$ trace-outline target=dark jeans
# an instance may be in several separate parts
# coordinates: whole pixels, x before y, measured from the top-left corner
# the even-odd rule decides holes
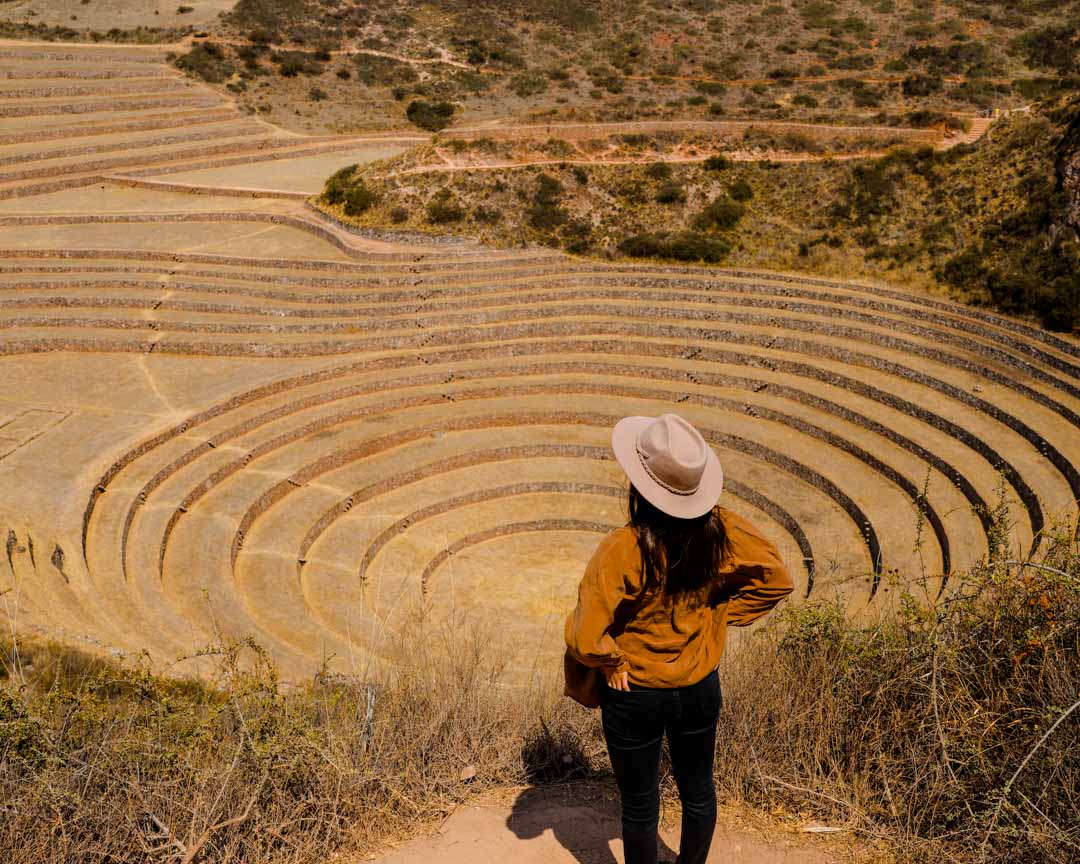
[[[717,722],[722,701],[718,674],[714,671],[701,681],[688,687],[668,689],[645,688],[632,684],[629,692],[604,688],[601,699],[603,729],[622,802],[622,825],[626,864],[656,864],[658,856],[657,833],[659,818],[659,770],[663,737],[667,735],[672,769],[682,805],[682,828],[678,864],[705,864],[716,822],[716,800],[713,770]]]

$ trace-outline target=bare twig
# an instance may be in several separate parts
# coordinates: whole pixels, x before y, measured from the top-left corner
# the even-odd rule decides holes
[[[853,813],[855,809],[851,803],[842,800],[818,791],[794,785],[762,773],[759,768],[759,776],[763,779],[784,787],[828,800],[848,809],[849,813]]]
[[[188,852],[186,845],[176,837],[165,823],[152,813],[147,813],[146,817],[152,822],[155,829],[154,833],[144,833],[139,842],[143,852],[149,855],[171,850],[182,856],[186,856]],[[152,846],[145,841],[158,842],[158,846]]]
[[[940,745],[943,764],[951,780],[954,784],[958,782],[955,774],[952,768],[945,737],[940,718],[938,703],[938,689],[937,685],[939,662],[939,654],[937,642],[935,641],[932,656],[932,671],[931,684],[932,706],[935,725]]]
[[[1017,794],[1056,832],[1057,838],[1071,846],[1080,849],[1080,845],[1072,841],[1064,830],[1059,826],[1040,808],[1027,796],[1018,791]]]
[[[1008,796],[1013,784],[1035,754],[1058,727],[1066,719],[1080,706],[1080,700],[1077,700],[1054,722],[1027,754],[1011,777],[1006,783],[999,798],[991,820],[979,848],[979,861],[985,860],[987,845],[999,818],[1001,810]]]
[[[249,818],[251,811],[269,776],[269,770],[265,768],[260,780],[242,812],[238,815],[214,824],[206,829],[195,844],[189,849],[181,860],[180,864],[191,864],[204,846],[217,831],[243,823]]]
[[[1028,567],[1067,577],[1071,575],[1065,571],[1043,564],[1029,561],[1013,560],[1007,560],[1000,562],[1006,565]]]

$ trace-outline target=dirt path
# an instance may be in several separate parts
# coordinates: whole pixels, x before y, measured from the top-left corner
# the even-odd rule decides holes
[[[359,54],[387,58],[406,64],[419,66],[442,65],[473,71],[483,71],[467,63],[450,58],[444,48],[440,57],[421,58],[409,57],[391,52],[375,49],[357,48],[335,49],[326,52],[334,57],[347,57]],[[202,42],[211,42],[238,47],[249,47],[265,43],[256,43],[246,39],[217,37],[190,36],[180,42],[167,45],[170,50],[190,50],[193,45]],[[279,51],[296,51],[310,54],[312,50],[310,46],[287,43],[276,44],[270,46]]]
[[[412,167],[399,172],[389,172],[386,176],[434,173],[449,173],[482,170],[506,170],[548,165],[586,165],[593,166],[665,163],[673,164],[684,163],[699,163],[705,161],[711,154],[692,157],[675,157],[659,154],[642,158],[578,159],[547,159],[466,164],[445,163]],[[843,161],[884,156],[886,151],[876,150],[851,153],[827,154],[798,154],[782,153],[762,155],[747,153],[726,153],[731,160],[744,162],[761,161],[795,163],[818,161]]]
[[[434,834],[413,839],[393,851],[363,859],[388,864],[465,864],[513,862],[517,864],[623,864],[617,804],[609,800],[599,804],[587,803],[580,791],[544,790],[527,790],[510,801],[464,807],[454,813]],[[714,864],[819,864],[868,859],[866,852],[835,841],[836,835],[817,835],[776,829],[767,831],[738,824],[734,818],[721,816],[708,862]],[[678,843],[678,827],[662,828],[661,861],[673,861]]]
[[[657,77],[675,81],[696,82],[734,86],[772,85],[789,82],[810,83],[824,83],[855,79],[867,84],[897,84],[903,82],[905,75],[854,76],[843,73],[813,76],[798,75],[757,78],[733,78],[727,79],[703,76],[693,76],[625,75],[628,80],[651,80]],[[951,84],[962,84],[972,80],[964,76],[943,76],[941,81]],[[997,84],[1011,84],[1011,78],[980,78],[977,80]]]
[[[782,120],[688,120],[589,121],[584,122],[564,121],[541,123],[508,123],[497,121],[487,124],[453,127],[443,130],[442,134],[463,138],[479,137],[528,137],[541,134],[567,140],[599,137],[603,135],[674,131],[693,131],[714,132],[720,130],[744,130],[748,128],[812,133],[901,135],[922,139],[937,138],[936,130],[911,127],[871,125],[863,126],[839,125]]]
[[[703,128],[711,124],[692,121],[680,122],[644,121],[636,123],[617,122],[613,123],[531,124],[484,127],[466,127],[452,130],[455,137],[468,139],[484,135],[499,138],[526,137],[540,133],[550,136],[554,131],[573,144],[586,138],[635,131],[685,130]],[[563,158],[511,160],[483,163],[455,163],[447,153],[439,152],[442,163],[416,166],[392,173],[401,175],[479,170],[503,170],[556,164],[605,165],[647,164],[655,162],[680,163],[695,163],[706,160],[711,154],[689,156],[683,155],[648,154],[631,158]],[[883,148],[854,152],[796,153],[732,151],[725,154],[734,161],[765,161],[789,163],[839,161],[881,157],[887,152]],[[926,139],[928,130],[899,127],[829,127],[815,124],[754,122],[748,120],[747,127],[840,131],[845,132],[862,131],[870,133],[893,132],[910,134],[915,140]],[[936,150],[947,150],[959,145],[973,143],[985,135],[995,121],[992,117],[972,118],[969,130],[964,133],[940,137],[932,142]],[[723,121],[733,126],[734,121]]]

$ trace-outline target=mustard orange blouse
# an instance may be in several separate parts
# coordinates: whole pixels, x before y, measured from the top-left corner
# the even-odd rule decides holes
[[[793,590],[793,583],[775,545],[750,522],[725,508],[717,507],[727,533],[727,551],[717,578],[698,592],[671,596],[654,587],[644,589],[641,558],[635,533],[629,525],[613,531],[602,540],[587,567],[579,588],[578,604],[565,623],[565,638],[570,654],[584,665],[618,671],[628,671],[630,681],[643,686],[662,688],[686,686],[698,682],[716,668],[723,651],[727,625],[745,626],[763,616]]]

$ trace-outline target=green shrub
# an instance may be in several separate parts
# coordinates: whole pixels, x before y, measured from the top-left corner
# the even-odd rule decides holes
[[[420,78],[412,65],[389,57],[364,53],[357,53],[351,58],[358,80],[368,86],[402,86],[412,84]]]
[[[743,178],[739,178],[728,187],[728,191],[731,198],[736,201],[746,201],[752,199],[754,196],[753,190],[748,181]]]
[[[819,103],[817,99],[807,94],[798,94],[792,99],[792,103],[799,106],[813,108],[818,107]]]
[[[444,101],[430,102],[418,99],[410,103],[406,112],[408,119],[415,125],[429,131],[439,131],[449,125],[454,112],[454,107],[451,103]]]
[[[667,180],[671,178],[672,174],[671,166],[665,162],[653,162],[648,165],[645,170],[645,174],[649,177],[656,180]]]
[[[1063,79],[1041,77],[1017,79],[1012,82],[1013,89],[1026,100],[1036,101],[1048,99],[1062,93],[1080,91],[1080,77],[1064,78]]]
[[[731,246],[725,239],[706,235],[695,231],[687,231],[663,235],[645,233],[630,236],[621,241],[617,247],[619,252],[630,257],[645,258],[670,258],[682,261],[703,261],[709,263],[716,263],[722,261],[730,251]]]
[[[409,211],[403,207],[395,206],[389,212],[389,219],[395,224],[400,224],[404,222],[409,218]]]
[[[190,52],[176,59],[175,65],[184,71],[195,75],[210,83],[221,83],[233,75],[236,68],[227,60],[224,49],[220,45],[210,42],[203,42],[195,45]]]
[[[856,107],[878,107],[881,103],[881,92],[861,81],[856,81],[851,88],[853,102]]]
[[[494,207],[486,205],[479,205],[474,210],[471,217],[477,222],[483,224],[493,224],[499,222],[502,218],[502,213]]]
[[[686,261],[703,261],[709,263],[716,263],[722,261],[729,253],[732,245],[724,239],[708,236],[692,231],[685,231],[669,235],[666,246],[666,255],[677,260]]]
[[[963,121],[953,115],[937,111],[922,109],[903,115],[902,122],[906,125],[917,128],[929,128],[937,126],[943,126],[948,129],[963,129]]]
[[[537,202],[526,208],[526,221],[532,228],[544,232],[551,231],[565,224],[569,218],[565,211],[553,204],[545,204]]]
[[[701,94],[708,96],[720,96],[726,93],[727,88],[722,82],[706,81],[695,81],[693,87]]]
[[[1080,71],[1080,62],[1077,57],[1080,46],[1077,42],[1077,26],[1070,24],[1053,24],[1025,33],[1013,40],[1012,47],[1021,53],[1030,67],[1040,69],[1050,69],[1064,75]]]
[[[534,194],[534,199],[535,203],[543,205],[552,205],[557,203],[564,190],[562,184],[555,178],[545,173],[540,173],[537,178],[537,185]]]
[[[316,76],[322,74],[323,66],[317,61],[313,55],[306,52],[289,50],[271,53],[271,61],[278,65],[280,74],[285,77],[295,77],[301,74]]]
[[[324,190],[321,197],[324,204],[337,205],[343,203],[350,183],[358,167],[354,164],[340,169],[330,176],[324,186]]]
[[[355,178],[344,195],[344,211],[347,216],[356,216],[368,210],[376,201],[376,195],[365,186],[361,180]]]
[[[232,48],[237,58],[242,61],[246,70],[252,72],[260,69],[260,58],[268,51],[265,45],[242,45]]]
[[[805,25],[809,29],[826,29],[836,24],[835,16],[838,11],[836,4],[825,0],[811,0],[799,7],[799,13],[802,17]]]
[[[545,92],[548,87],[548,78],[540,72],[531,71],[521,73],[512,77],[508,85],[511,91],[521,98],[527,98]]]
[[[655,196],[656,201],[663,204],[680,203],[685,202],[687,195],[685,188],[678,182],[669,180],[662,183]]]
[[[910,46],[903,56],[906,61],[923,65],[927,70],[937,75],[948,74],[973,74],[979,72],[989,59],[989,50],[982,42],[954,42],[948,46],[926,45]]]
[[[725,196],[719,196],[707,205],[694,219],[694,227],[700,230],[712,228],[722,230],[729,230],[735,227],[745,213],[745,209],[743,205]]]
[[[844,55],[831,61],[830,65],[837,69],[846,70],[865,70],[874,68],[876,61],[874,55],[869,53],[858,54],[858,53]]]
[[[583,254],[591,247],[592,227],[587,220],[568,220],[560,232],[564,248],[572,254]]]
[[[728,157],[722,154],[715,154],[707,158],[703,161],[702,166],[706,171],[722,171],[731,168],[733,163]]]
[[[613,94],[618,94],[623,92],[625,85],[625,80],[619,72],[613,69],[597,68],[591,68],[588,73],[591,80],[595,87],[599,88]]]
[[[307,0],[239,0],[226,16],[225,21],[234,26],[262,34],[276,34],[289,26],[298,23],[309,11]],[[275,41],[269,38],[265,41]]]
[[[248,39],[252,42],[261,45],[267,45],[278,41],[278,34],[274,31],[262,28],[256,28],[248,31]]]
[[[427,220],[433,224],[447,224],[459,222],[467,215],[464,209],[448,190],[441,190],[429,203],[426,210]]]
[[[918,73],[914,73],[905,77],[901,85],[904,95],[914,97],[923,97],[939,91],[942,87],[941,76]]]

